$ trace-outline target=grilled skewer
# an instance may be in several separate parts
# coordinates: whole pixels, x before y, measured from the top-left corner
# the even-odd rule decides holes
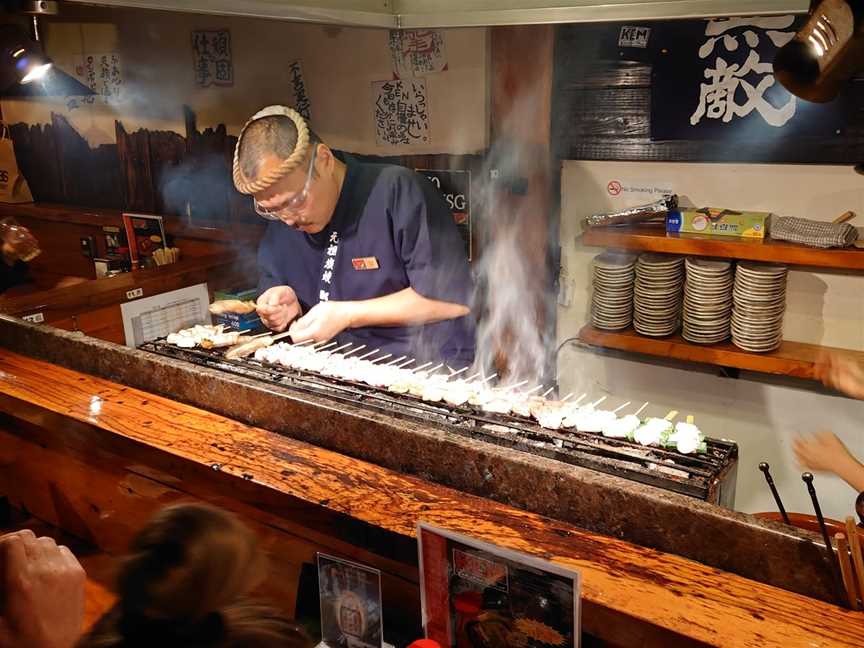
[[[273,345],[275,341],[289,336],[289,332],[284,332],[276,335],[267,335],[255,338],[232,347],[228,349],[225,354],[225,359],[238,359],[246,357],[253,354],[258,350]]]
[[[220,300],[212,303],[208,309],[211,314],[217,315],[229,313],[242,315],[251,313],[256,311],[257,307],[255,301],[227,300]]]

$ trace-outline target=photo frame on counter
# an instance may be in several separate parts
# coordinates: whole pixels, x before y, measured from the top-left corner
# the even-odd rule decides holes
[[[581,579],[579,573],[541,559],[420,522],[417,527],[423,628],[427,638],[437,642],[444,648],[494,648],[517,645],[579,648],[581,636]]]
[[[383,613],[381,579],[381,572],[376,569],[329,555],[318,553],[317,558],[321,624],[321,640],[317,648],[386,648],[383,639]]]
[[[131,213],[123,213],[122,217],[128,245],[130,258],[133,267],[144,261],[147,257],[151,257],[156,249],[167,247],[168,243],[166,237],[163,217],[158,215]]]

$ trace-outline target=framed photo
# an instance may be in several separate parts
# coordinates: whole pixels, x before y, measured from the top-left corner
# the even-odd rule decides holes
[[[146,258],[152,256],[156,249],[167,247],[167,243],[164,226],[163,216],[128,213],[123,213],[122,216],[129,248],[130,260],[134,266],[139,263],[143,263]]]
[[[418,526],[418,539],[423,623],[426,636],[446,648],[578,648],[581,634],[580,607],[580,577],[578,573],[540,559],[489,544],[420,522]]]
[[[381,575],[379,570],[320,553],[317,555],[322,639],[319,646],[329,648],[383,648],[383,620],[381,594]]]

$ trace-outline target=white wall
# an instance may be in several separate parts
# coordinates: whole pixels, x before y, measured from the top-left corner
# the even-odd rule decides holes
[[[431,141],[428,145],[385,147],[376,145],[373,112],[372,82],[394,78],[388,43],[388,29],[344,28],[259,19],[136,10],[89,9],[81,11],[76,22],[45,22],[43,30],[47,52],[64,71],[71,72],[82,54],[120,52],[125,80],[125,101],[116,105],[97,104],[69,111],[64,97],[2,101],[3,114],[6,122],[49,123],[51,111],[64,115],[94,145],[114,141],[114,119],[122,120],[127,132],[142,127],[183,132],[182,105],[188,105],[197,113],[199,129],[224,122],[233,135],[258,108],[271,103],[285,103],[293,99],[288,64],[300,58],[312,106],[312,125],[332,146],[365,154],[474,153],[487,147],[487,32],[484,28],[444,30],[448,69],[425,75],[429,98]],[[191,30],[230,28],[234,70],[234,87],[197,87],[194,80]]]
[[[734,379],[719,377],[717,370],[697,365],[666,366],[632,356],[613,357],[568,344],[559,355],[559,377],[563,390],[609,394],[611,403],[652,401],[650,413],[661,416],[671,409],[695,415],[698,424],[710,436],[734,439],[739,444],[740,454],[736,508],[748,512],[777,509],[756,465],[767,460],[789,511],[813,512],[791,450],[793,436],[827,428],[836,432],[856,455],[864,459],[864,403],[828,394],[814,385],[790,385],[753,374]],[[759,210],[829,221],[847,210],[856,211],[864,226],[864,179],[847,167],[779,165],[566,162],[563,169],[561,230],[562,264],[566,277],[574,283],[572,304],[558,309],[558,342],[577,335],[588,319],[591,258],[602,250],[582,246],[576,239],[583,215],[649,202],[657,195],[626,191],[613,198],[606,189],[609,182],[616,179],[626,187],[670,187],[697,205]],[[790,272],[784,337],[791,340],[864,350],[864,275],[816,272],[798,268]],[[816,484],[825,514],[840,519],[853,513],[855,492],[835,477],[817,476]]]

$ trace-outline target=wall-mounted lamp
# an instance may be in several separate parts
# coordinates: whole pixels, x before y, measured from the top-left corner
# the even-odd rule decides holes
[[[16,83],[27,84],[43,78],[53,65],[44,53],[39,43],[27,36],[21,28],[16,25],[0,25],[0,90],[4,90]]]
[[[858,71],[864,69],[864,0],[823,0],[811,4],[810,16],[805,24],[791,40],[778,51],[774,61],[774,74],[783,86],[792,93],[806,100],[821,103],[830,101],[837,97],[845,83]]]

